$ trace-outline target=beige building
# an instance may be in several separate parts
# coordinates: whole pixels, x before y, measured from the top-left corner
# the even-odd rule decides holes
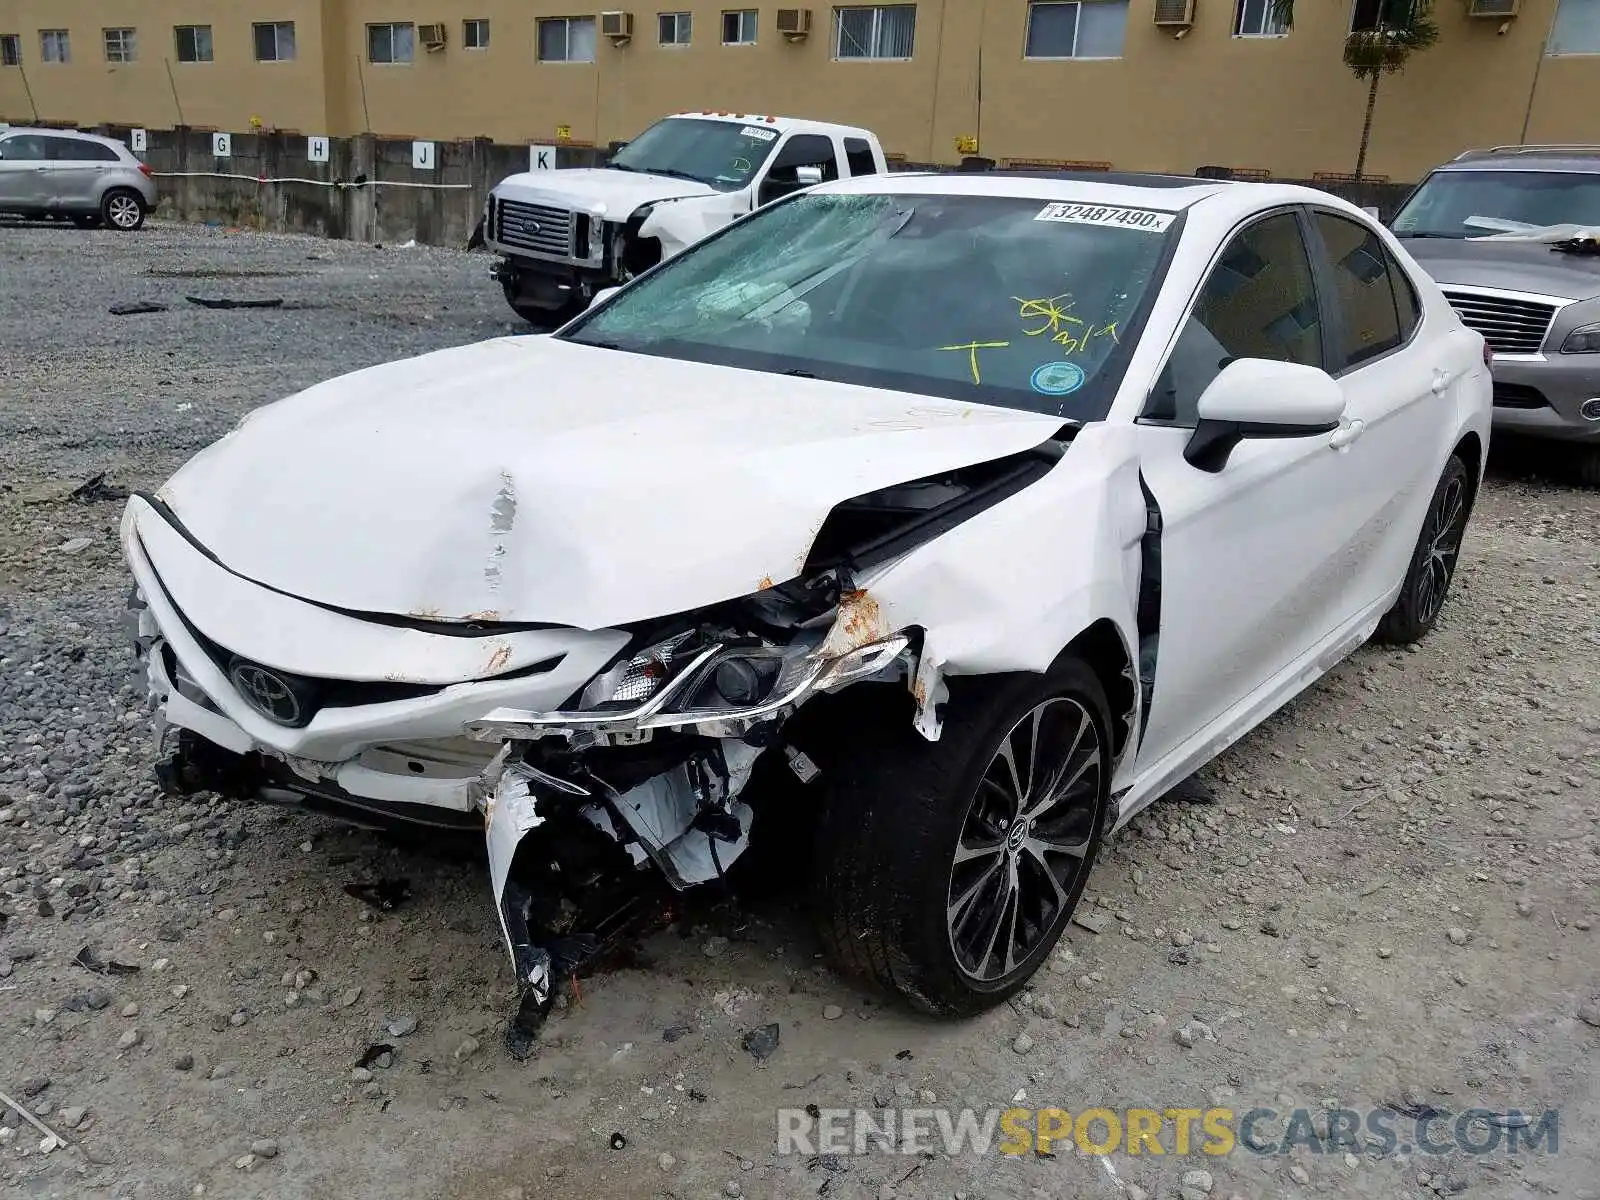
[[[253,124],[314,134],[376,133],[444,140],[484,135],[501,142],[603,142],[630,137],[664,112],[693,109],[766,112],[844,121],[876,129],[889,152],[916,161],[954,162],[974,138],[983,155],[1002,160],[1108,163],[1124,169],[1188,170],[1213,163],[1295,177],[1352,170],[1367,91],[1340,60],[1344,36],[1373,19],[1376,0],[1299,0],[1294,30],[1277,29],[1267,0],[946,0],[786,9],[752,0],[747,8],[673,0],[612,15],[563,0],[242,0],[222,6],[200,0],[0,0],[0,120],[249,130]],[[1600,141],[1600,0],[1432,0],[1441,40],[1380,87],[1367,171],[1404,181],[1470,145],[1525,141]]]

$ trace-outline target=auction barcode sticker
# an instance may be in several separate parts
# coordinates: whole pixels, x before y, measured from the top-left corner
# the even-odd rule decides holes
[[[1057,202],[1048,204],[1037,214],[1034,220],[1118,227],[1158,233],[1166,231],[1174,219],[1174,213],[1126,207]]]
[[[773,130],[750,126],[746,126],[741,129],[742,136],[765,141],[771,141],[777,137],[777,132]]]

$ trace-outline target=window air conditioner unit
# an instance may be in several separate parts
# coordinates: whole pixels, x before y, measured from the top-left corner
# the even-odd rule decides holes
[[[785,8],[777,10],[776,19],[776,29],[780,35],[791,41],[803,40],[811,30],[811,9]]]
[[[1194,22],[1196,0],[1155,0],[1153,15],[1154,26],[1166,28],[1190,28]]]
[[[1507,20],[1518,15],[1521,0],[1468,0],[1467,13],[1468,17],[1501,20]]]
[[[633,35],[633,18],[631,13],[620,11],[607,11],[600,14],[602,34],[615,44],[622,45],[631,40]]]
[[[428,51],[436,52],[444,49],[447,44],[447,26],[443,23],[430,23],[418,26],[417,33],[418,39]]]

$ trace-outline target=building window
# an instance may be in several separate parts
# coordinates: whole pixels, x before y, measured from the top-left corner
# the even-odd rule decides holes
[[[1350,32],[1355,33],[1371,32],[1381,28],[1397,28],[1409,24],[1415,0],[1355,0],[1352,9]]]
[[[1547,53],[1553,55],[1600,54],[1600,0],[1558,0],[1558,9],[1549,41]]]
[[[663,46],[686,46],[690,44],[692,32],[692,14],[688,12],[659,13],[658,20],[658,43]]]
[[[916,8],[914,4],[864,7],[843,7],[835,9],[835,59],[882,59],[905,60],[912,58],[915,28]]]
[[[176,52],[179,63],[207,63],[213,61],[212,28],[208,25],[175,27]]]
[[[1273,0],[1237,0],[1234,23],[1233,37],[1277,37],[1287,34],[1287,28],[1274,12]]]
[[[137,58],[136,29],[127,27],[105,28],[103,32],[105,60],[110,63],[133,63]]]
[[[295,22],[277,22],[273,23],[255,23],[253,27],[256,60],[262,62],[292,61],[296,58]]]
[[[41,58],[44,63],[70,63],[70,43],[68,30],[40,30]]]
[[[557,17],[537,20],[537,56],[539,61],[554,63],[594,63],[596,48],[596,23],[594,17]]]
[[[412,22],[367,24],[368,58],[372,64],[408,64],[414,62],[415,36],[415,26]]]
[[[1031,0],[1028,12],[1025,57],[1032,59],[1113,59],[1122,56],[1129,0],[1085,0],[1063,3],[1052,0]]]
[[[0,66],[21,66],[21,40],[19,34],[0,34]]]
[[[464,19],[463,24],[463,35],[462,44],[465,49],[488,49],[490,42],[490,23],[488,19]]]
[[[724,11],[722,15],[722,41],[724,45],[740,45],[755,44],[757,37],[758,11],[751,9]]]

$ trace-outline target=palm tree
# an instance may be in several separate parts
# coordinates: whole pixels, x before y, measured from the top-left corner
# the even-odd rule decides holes
[[[1413,53],[1431,46],[1439,36],[1438,26],[1431,20],[1431,0],[1376,0],[1374,19],[1371,26],[1347,34],[1343,54],[1344,62],[1358,78],[1368,80],[1368,91],[1354,176],[1358,182],[1362,179],[1368,150],[1379,83],[1383,75],[1401,71]],[[1272,0],[1273,13],[1285,28],[1292,28],[1295,0]]]

